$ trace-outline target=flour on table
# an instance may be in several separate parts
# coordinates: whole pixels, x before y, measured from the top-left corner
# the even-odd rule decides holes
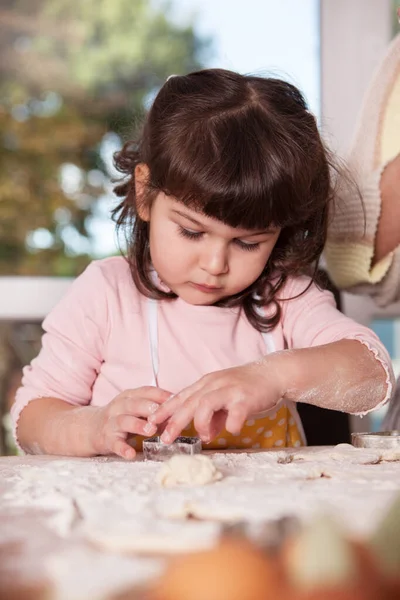
[[[56,600],[103,600],[130,584],[135,585],[157,570],[159,557],[154,555],[206,548],[216,542],[223,523],[243,520],[255,525],[288,516],[297,517],[303,524],[312,521],[316,514],[326,514],[339,521],[350,537],[370,537],[400,491],[400,464],[394,451],[381,451],[340,446],[329,450],[315,448],[274,450],[257,453],[235,452],[218,452],[197,457],[213,482],[220,472],[225,477],[213,485],[189,484],[185,475],[184,485],[160,486],[160,462],[124,461],[117,458],[57,459],[35,456],[0,458],[0,528],[2,540],[12,544],[23,541],[24,555],[17,562],[22,581],[45,568],[57,588]],[[135,554],[148,554],[139,559]]]
[[[115,515],[113,519],[109,519],[105,522],[94,522],[86,524],[80,532],[83,537],[102,549],[113,552],[124,553],[135,553],[151,555],[183,553],[208,549],[216,545],[220,535],[221,525],[215,522],[202,522],[194,520],[171,520],[158,518],[153,514],[138,520],[128,520],[122,515]]]
[[[172,487],[181,485],[194,486],[200,486],[209,484],[222,479],[222,473],[218,471],[213,462],[208,456],[200,454],[195,456],[183,455],[176,455],[171,457],[168,461],[164,462],[158,475],[158,481],[164,487]]]
[[[114,594],[143,585],[156,577],[160,576],[164,568],[164,561],[142,558],[130,558],[109,553],[102,553],[86,548],[72,548],[56,553],[44,559],[44,568],[53,585],[53,598],[57,600],[107,600]]]

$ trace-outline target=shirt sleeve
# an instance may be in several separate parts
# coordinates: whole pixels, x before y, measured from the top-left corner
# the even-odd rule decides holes
[[[354,339],[365,345],[373,354],[383,367],[386,374],[386,395],[377,401],[377,408],[387,402],[391,396],[394,383],[394,376],[390,357],[386,349],[373,331],[349,318],[337,309],[333,295],[328,291],[319,289],[313,282],[305,293],[311,279],[303,277],[289,282],[281,292],[282,320],[283,331],[287,347],[292,349],[318,346],[338,341],[344,339]]]
[[[91,401],[92,386],[99,372],[103,360],[105,343],[108,330],[107,285],[100,268],[94,262],[73,282],[66,294],[45,319],[43,323],[44,332],[41,351],[31,364],[24,368],[21,386],[17,391],[15,401],[11,409],[11,415],[15,433],[20,414],[30,401],[42,397],[55,397],[75,405],[88,405]]]
[[[324,256],[329,275],[337,287],[355,293],[370,295],[379,306],[385,306],[400,299],[400,246],[395,249],[377,263],[373,265],[376,238],[381,209],[380,179],[387,163],[384,163],[380,168],[366,176],[358,183],[362,196],[362,201],[354,189],[345,186],[331,208],[327,242],[324,251]]]

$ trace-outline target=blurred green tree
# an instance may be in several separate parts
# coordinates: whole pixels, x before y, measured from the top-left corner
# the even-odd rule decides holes
[[[193,23],[179,24],[174,20],[171,3],[164,1],[138,0],[31,0],[0,0],[0,274],[41,274],[76,275],[91,259],[90,220],[96,213],[99,198],[109,191],[109,175],[104,157],[105,146],[111,146],[120,138],[131,136],[136,123],[142,115],[147,101],[171,73],[181,73],[201,68],[206,52],[210,52],[210,41],[197,35]]]
[[[392,0],[393,2],[393,36],[397,35],[400,31],[399,20],[400,22],[399,16],[397,11],[400,9],[400,0]]]

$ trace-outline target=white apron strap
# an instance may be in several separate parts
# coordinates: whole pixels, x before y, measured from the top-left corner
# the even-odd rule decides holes
[[[274,340],[272,335],[273,334],[264,332],[262,335],[267,351],[268,354],[272,353],[276,351],[276,348]]]
[[[158,302],[154,299],[148,299],[147,303],[148,305],[148,329],[150,349],[150,355],[152,363],[153,379],[151,385],[157,387],[158,385],[157,381],[158,375],[159,366],[158,351]]]

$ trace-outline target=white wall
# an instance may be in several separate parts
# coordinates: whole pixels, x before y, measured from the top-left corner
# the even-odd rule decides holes
[[[321,58],[321,103],[322,127],[333,148],[341,153],[345,152],[349,144],[364,93],[374,71],[384,54],[391,37],[393,4],[391,0],[320,0]]]

